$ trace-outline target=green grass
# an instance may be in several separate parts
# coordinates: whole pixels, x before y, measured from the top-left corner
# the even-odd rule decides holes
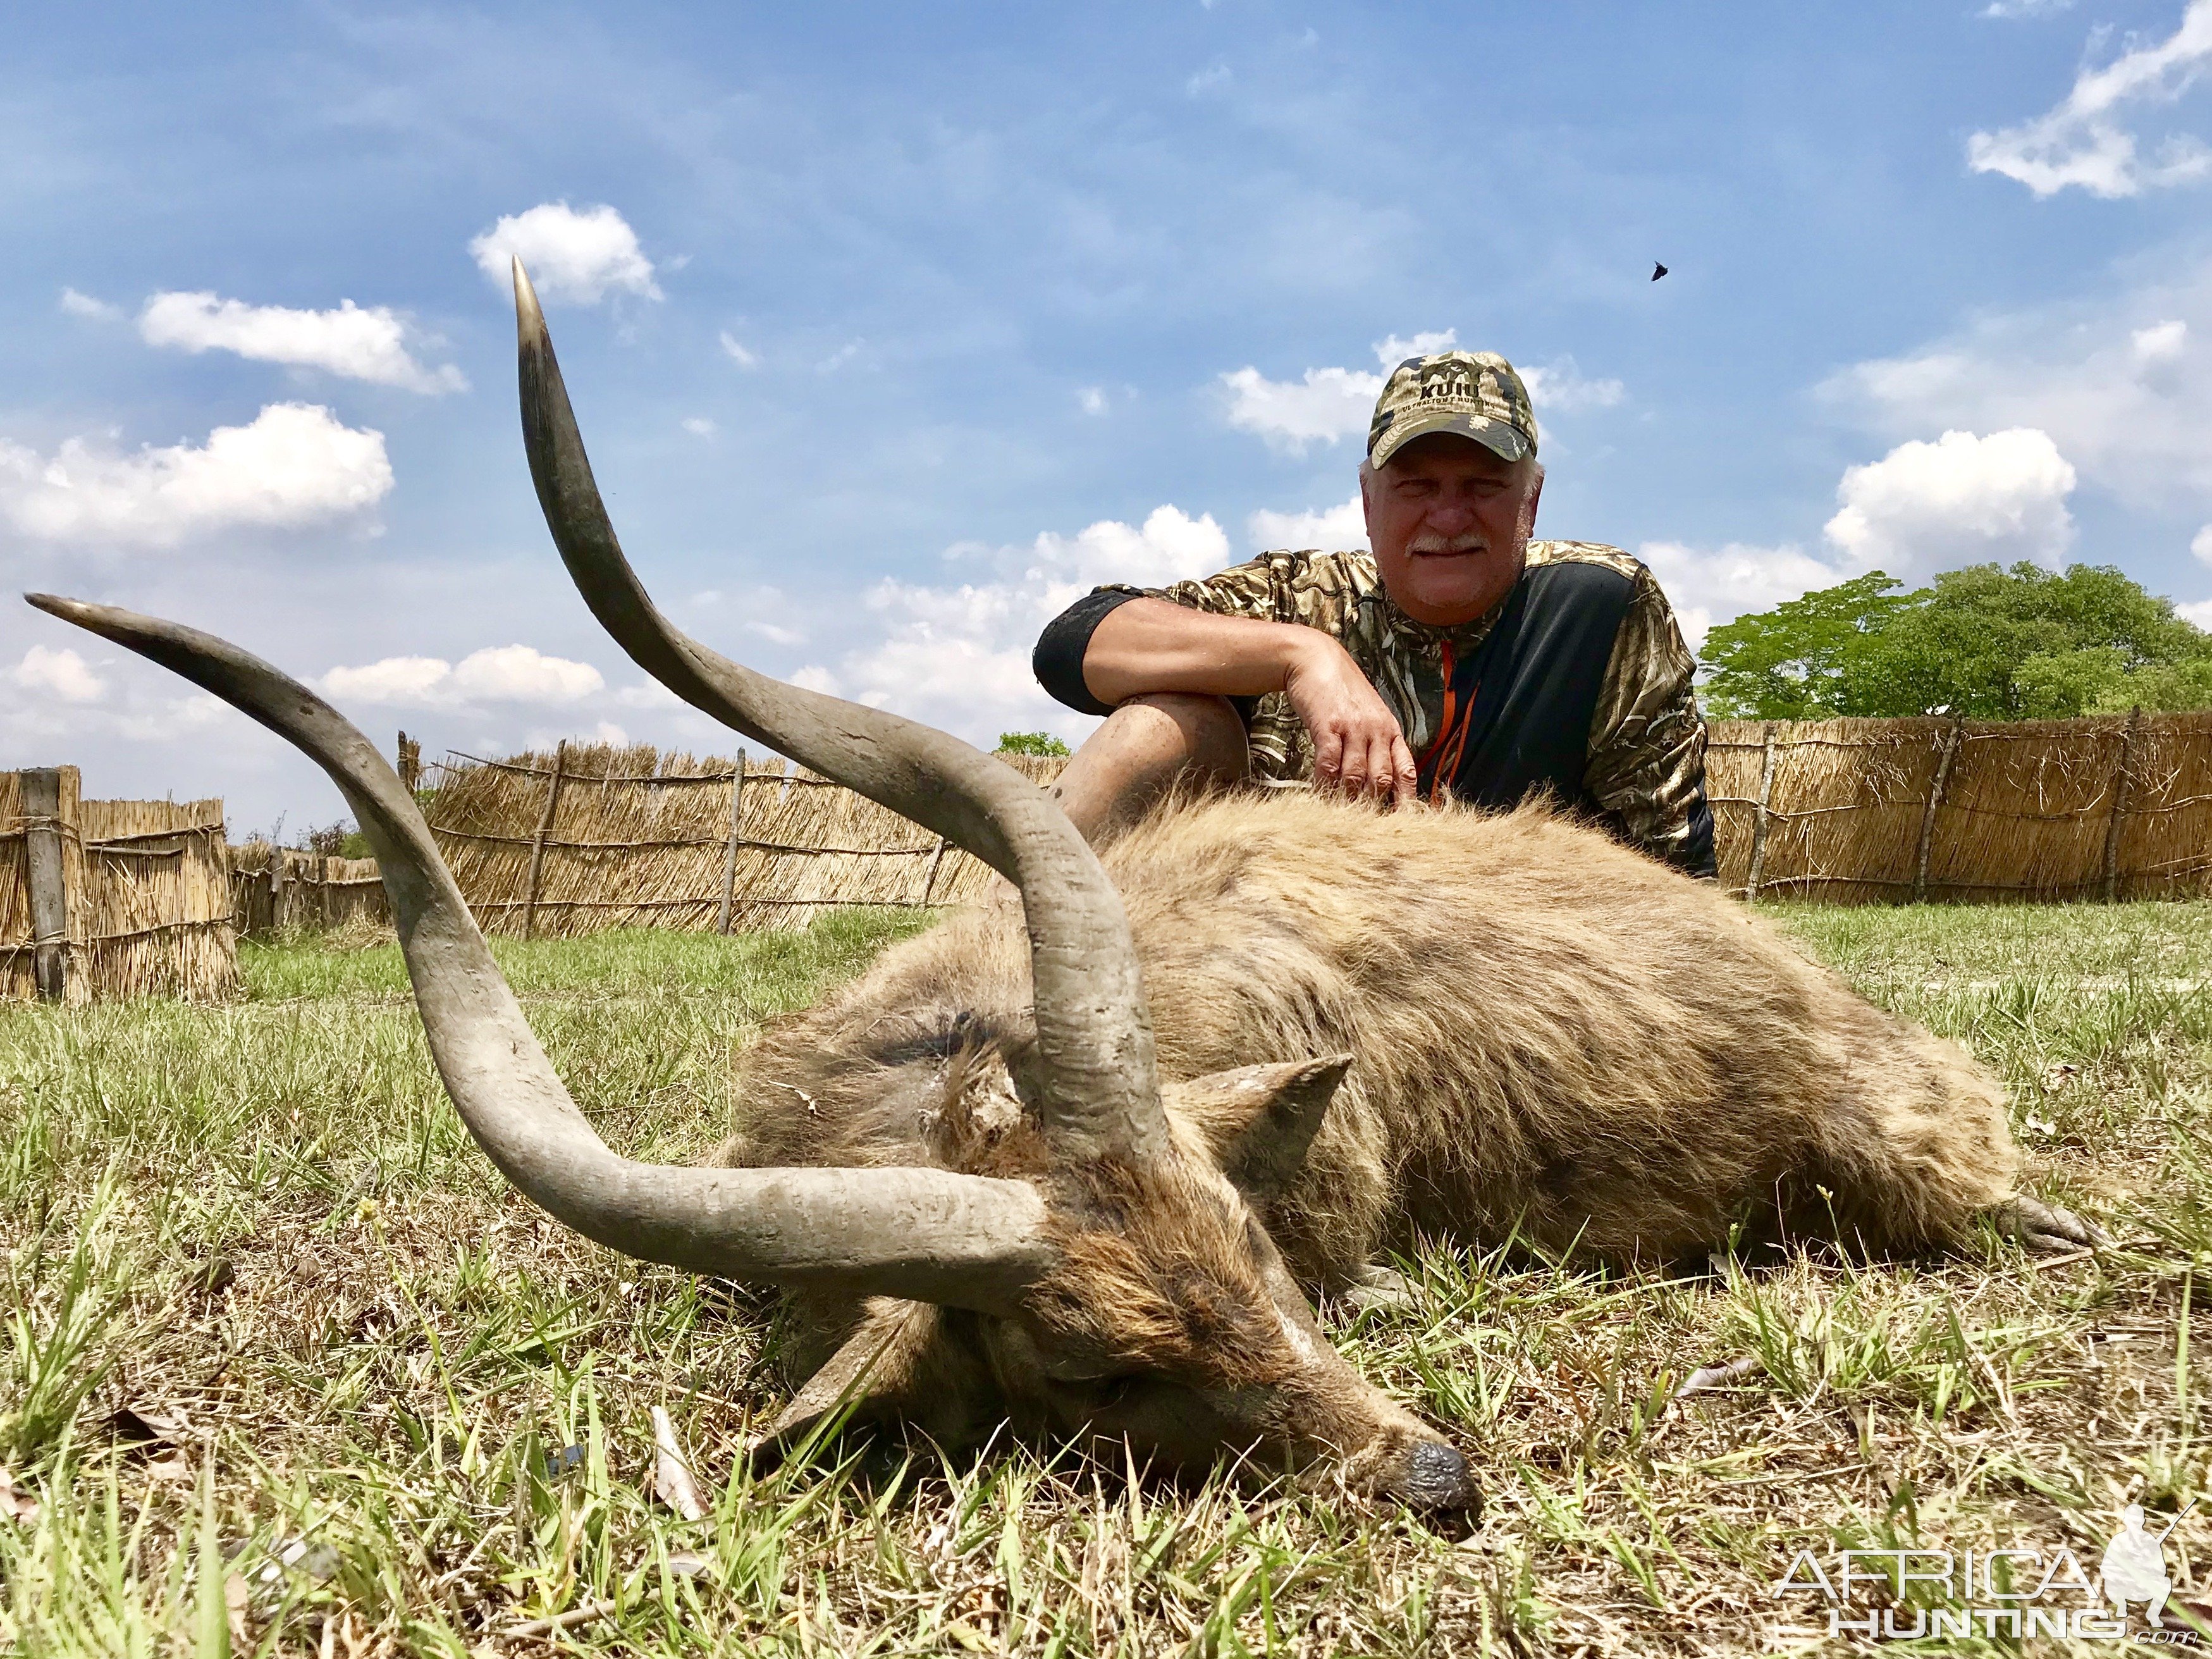
[[[777,1397],[765,1304],[581,1244],[505,1190],[459,1127],[434,1079],[394,949],[246,948],[246,997],[222,1006],[0,1006],[0,1462],[38,1513],[14,1519],[0,1492],[0,1650],[35,1654],[470,1654],[526,1620],[592,1613],[554,1640],[571,1650],[632,1654],[1760,1653],[1808,1644],[1769,1589],[1796,1549],[1866,1542],[2070,1546],[2092,1569],[2124,1501],[2176,1510],[2205,1486],[2203,1268],[2212,1267],[2205,1109],[2212,1098],[2212,909],[2187,904],[2121,907],[1770,910],[1803,945],[1878,1000],[1969,1044],[2009,1083],[2033,1189],[2091,1212],[2130,1246],[2101,1260],[2037,1266],[1993,1240],[1965,1260],[1871,1266],[1818,1256],[1673,1280],[1438,1248],[1415,1263],[1413,1306],[1330,1322],[1362,1370],[1448,1426],[1481,1468],[1491,1510],[1470,1540],[1316,1486],[1133,1486],[1114,1471],[1002,1450],[950,1461],[848,1444],[755,1477],[734,1454]],[[699,1156],[727,1120],[732,1061],[764,1018],[813,999],[915,923],[854,912],[799,934],[719,939],[640,932],[496,948],[556,1063],[611,1142],[656,1159]],[[653,1405],[672,1414],[713,1500],[704,1520],[683,1522],[649,1498]],[[2173,1534],[2191,1603],[2212,1564],[2212,1522],[2200,1508]],[[1741,1381],[1667,1405],[1690,1371],[1747,1356]]]

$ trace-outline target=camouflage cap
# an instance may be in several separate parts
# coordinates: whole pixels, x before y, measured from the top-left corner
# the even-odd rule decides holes
[[[1526,389],[1511,365],[1498,353],[1452,350],[1406,359],[1391,373],[1377,401],[1368,438],[1369,465],[1378,469],[1407,442],[1432,432],[1452,432],[1477,441],[1509,462],[1535,454],[1538,430]]]

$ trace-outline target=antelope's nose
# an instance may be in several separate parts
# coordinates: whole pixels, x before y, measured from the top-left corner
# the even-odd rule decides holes
[[[1415,1443],[1407,1454],[1401,1474],[1392,1484],[1392,1495],[1407,1506],[1425,1510],[1449,1510],[1480,1513],[1481,1494],[1469,1464],[1457,1450],[1442,1442],[1425,1441]]]

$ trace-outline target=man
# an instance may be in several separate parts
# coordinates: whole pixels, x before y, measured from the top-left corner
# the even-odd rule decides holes
[[[1542,483],[1535,422],[1522,380],[1498,355],[1452,351],[1406,360],[1379,396],[1359,479],[1371,552],[1273,552],[1214,576],[1156,590],[1105,586],[1080,600],[1044,629],[1033,659],[1040,683],[1063,703],[1109,718],[1073,758],[1056,787],[1065,809],[1087,836],[1130,819],[1180,775],[1280,783],[1310,776],[1318,787],[1406,804],[1447,797],[1498,809],[1544,792],[1629,844],[1700,877],[1715,873],[1711,817],[1705,787],[1705,732],[1691,692],[1694,663],[1650,572],[1622,550],[1599,544],[1530,541]]]

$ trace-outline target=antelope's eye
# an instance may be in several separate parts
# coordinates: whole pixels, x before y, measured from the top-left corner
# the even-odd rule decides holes
[[[1051,1381],[1062,1383],[1094,1385],[1116,1380],[1124,1375],[1102,1362],[1094,1364],[1076,1360],[1049,1364],[1043,1368],[1045,1374]]]
[[[1109,1403],[1130,1386],[1145,1379],[1146,1374],[1127,1370],[1126,1364],[1102,1358],[1091,1360],[1071,1357],[1044,1367],[1045,1375],[1055,1386],[1091,1392],[1098,1403]]]

